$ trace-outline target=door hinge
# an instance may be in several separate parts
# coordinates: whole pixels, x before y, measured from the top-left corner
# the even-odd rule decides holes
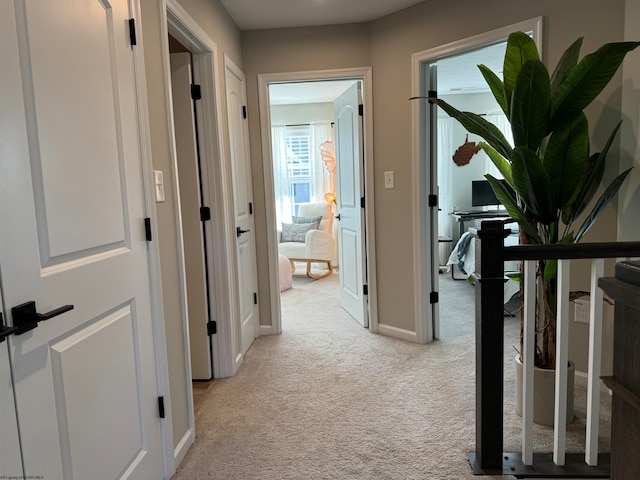
[[[439,302],[439,293],[436,291],[430,293],[430,304],[434,304]]]
[[[216,321],[208,321],[207,324],[207,335],[211,336],[217,333],[217,325]]]
[[[434,98],[438,98],[437,93],[437,91],[433,90],[429,90],[428,93],[428,97]]]
[[[359,104],[358,107],[358,112],[359,116],[363,116],[364,108],[363,109],[363,104]]]
[[[365,206],[365,197],[361,197],[360,201],[360,205],[364,210]]]
[[[253,299],[254,305],[257,305],[258,303],[258,297],[256,292],[254,292],[253,295]]]
[[[135,24],[135,19],[132,18],[128,20],[129,27],[130,45],[132,46],[137,45],[136,31]]]
[[[364,295],[368,295],[368,286],[369,285],[365,284],[363,286],[363,293]]]
[[[151,219],[148,217],[144,219],[145,227],[145,237],[148,242],[152,241]]]
[[[158,399],[159,418],[165,418],[165,411],[164,398],[163,396],[159,396]]]
[[[244,119],[248,118],[247,117],[247,108],[246,106],[242,106],[242,114]]]
[[[249,208],[249,214],[252,215],[253,215],[253,203],[251,202],[250,201],[248,206]]]
[[[192,84],[191,87],[191,96],[192,100],[200,100],[202,97],[201,90],[201,86],[197,84]]]
[[[211,220],[211,214],[210,207],[200,207],[200,218],[202,222]]]
[[[428,197],[428,206],[431,207],[437,207],[438,205],[438,196],[434,194],[429,194]]]

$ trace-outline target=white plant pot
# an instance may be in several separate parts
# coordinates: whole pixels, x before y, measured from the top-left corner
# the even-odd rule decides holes
[[[554,426],[555,384],[555,370],[534,368],[534,423],[550,426]],[[575,364],[569,360],[568,372],[567,399],[567,424],[574,420],[574,390]],[[515,358],[516,380],[516,411],[518,415],[522,416],[522,364],[518,354]]]

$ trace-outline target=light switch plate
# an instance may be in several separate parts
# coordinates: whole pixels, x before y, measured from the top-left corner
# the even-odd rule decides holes
[[[395,178],[394,171],[385,171],[384,174],[385,189],[391,189],[395,188]]]
[[[154,170],[154,174],[155,194],[156,203],[161,203],[165,201],[164,184],[163,176],[163,172],[158,170]]]

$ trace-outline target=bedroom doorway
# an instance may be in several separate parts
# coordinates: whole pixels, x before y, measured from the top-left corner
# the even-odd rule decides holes
[[[331,213],[323,216],[323,221],[330,220],[330,231],[338,253],[334,255],[331,264],[338,264],[338,271],[333,274],[340,279],[340,290],[347,290],[359,306],[360,317],[345,309],[364,326],[374,330],[377,326],[377,312],[375,300],[375,259],[367,254],[373,247],[366,232],[373,228],[373,215],[364,207],[369,197],[373,203],[372,179],[366,173],[372,170],[370,156],[366,154],[372,150],[372,131],[370,86],[371,68],[333,71],[258,75],[263,153],[268,238],[273,239],[267,247],[269,258],[270,293],[273,323],[271,333],[281,333],[282,327],[279,281],[280,277],[278,239],[283,221],[300,214],[299,209],[305,204],[331,204]],[[340,193],[341,188],[347,188],[338,173],[333,179],[328,175],[313,179],[306,178],[309,170],[306,165],[314,155],[307,155],[306,138],[321,137],[320,145],[308,147],[313,150],[321,145],[340,149],[335,133],[342,121],[336,112],[334,101],[351,86],[362,96],[361,109],[356,105],[347,110],[356,114],[348,116],[355,120],[360,136],[355,139],[356,156],[353,170],[357,170],[357,176],[353,178],[347,175],[341,177],[351,181],[351,197]],[[340,232],[346,232],[340,223],[346,219],[344,207],[341,203],[342,198],[357,198],[355,215],[359,230],[355,235],[340,237]],[[344,265],[338,255],[346,238],[360,244],[358,270],[350,270],[350,265]],[[309,91],[326,89],[333,91],[321,101],[308,95]],[[284,164],[281,169],[275,161],[278,150],[285,150]],[[321,158],[319,170],[326,169],[327,164]],[[305,272],[306,265],[297,263],[299,271]],[[345,287],[345,279],[353,282]],[[283,181],[283,170],[288,178]],[[316,274],[328,273],[316,270]]]
[[[358,114],[362,87],[359,79],[275,83],[268,84],[271,122],[273,185],[278,243],[281,296],[290,288],[302,287],[311,280],[334,285],[328,298],[338,302],[357,322],[364,326],[367,318],[364,313],[366,302],[361,288],[355,288],[344,281],[349,278],[354,285],[361,285],[365,281],[360,261],[345,264],[345,260],[362,258],[362,252],[344,256],[344,249],[349,250],[350,244],[345,242],[344,223],[352,216],[358,229],[352,236],[361,244],[363,239],[360,226],[363,222],[359,200],[362,195],[361,176],[361,118]],[[295,235],[300,225],[312,228],[314,235]],[[356,203],[358,210],[351,216],[347,214],[345,205]],[[340,171],[359,174],[353,179],[340,175]],[[339,282],[330,282],[328,277],[338,277]],[[358,197],[358,202],[343,200]],[[318,297],[315,301],[324,303],[324,299]],[[317,225],[309,224],[314,220],[318,220]],[[290,278],[288,269],[294,269]]]
[[[419,266],[415,271],[415,293],[417,300],[416,330],[419,341],[427,344],[440,336],[439,283],[439,268],[442,262],[449,262],[447,251],[441,253],[439,237],[443,235],[453,239],[452,246],[460,235],[460,225],[465,230],[467,226],[459,224],[460,217],[451,215],[454,211],[471,210],[471,182],[482,177],[492,166],[491,162],[474,159],[472,167],[468,165],[464,181],[453,177],[453,170],[444,169],[439,173],[439,161],[450,163],[452,152],[466,141],[466,131],[454,121],[443,115],[441,120],[439,108],[423,100],[413,101],[414,149],[414,220],[419,234],[414,243],[414,254]],[[413,69],[412,86],[412,96],[450,96],[446,99],[459,109],[473,111],[484,111],[489,116],[500,111],[476,66],[483,63],[500,75],[504,53],[504,44],[509,34],[514,31],[528,32],[540,47],[542,36],[542,16],[532,19],[436,48],[414,54],[412,58]]]

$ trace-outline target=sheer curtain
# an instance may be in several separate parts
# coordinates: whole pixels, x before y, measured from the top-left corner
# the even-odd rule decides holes
[[[286,129],[286,125],[272,125],[272,152],[275,202],[276,212],[276,224],[279,229],[283,222],[287,223],[291,223],[291,206],[290,189],[287,162]]]
[[[498,127],[504,135],[510,145],[513,145],[513,137],[510,125],[505,114],[501,112],[496,112],[492,113],[489,113],[485,116],[486,120]],[[486,172],[497,178],[503,178],[502,174],[498,170],[488,156],[486,156]]]
[[[272,124],[272,150],[276,220],[278,227],[283,223],[291,223],[293,199],[292,198],[292,184],[302,180],[311,182],[310,197],[310,202],[323,202],[325,191],[325,169],[321,154],[320,145],[325,142],[332,140],[332,134],[331,121],[310,123],[308,128],[309,144],[310,178],[306,180],[300,177],[292,177],[288,167],[288,160],[293,154],[287,150],[287,135],[291,132],[291,128],[281,124]],[[300,135],[299,126],[293,134]]]
[[[440,235],[452,236],[452,218],[449,214],[452,208],[452,168],[454,164],[451,159],[453,155],[455,148],[453,144],[453,132],[452,130],[454,119],[447,117],[438,117],[438,136],[437,140],[438,164],[438,201],[440,210],[438,213],[439,231]]]

